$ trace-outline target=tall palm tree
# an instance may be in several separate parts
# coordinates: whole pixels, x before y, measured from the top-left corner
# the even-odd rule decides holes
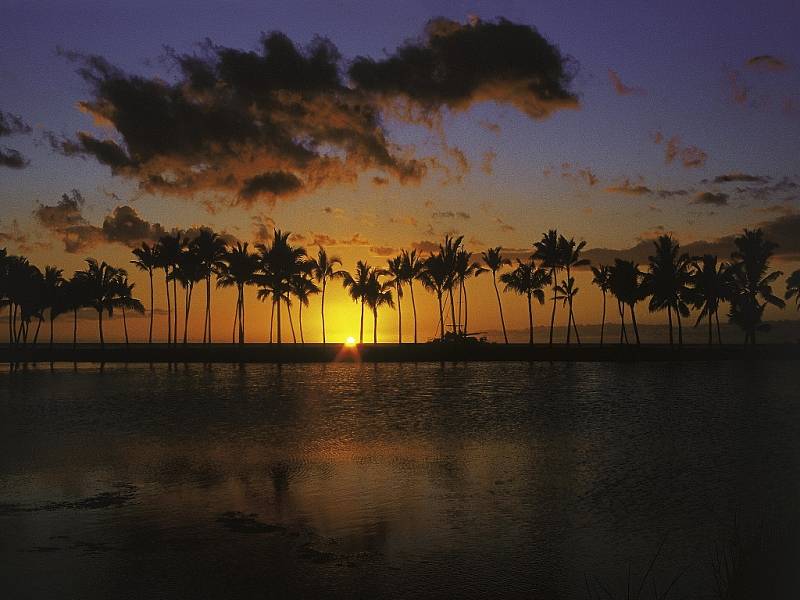
[[[424,269],[419,276],[419,280],[425,289],[436,294],[439,311],[439,319],[440,339],[445,340],[445,328],[443,304],[443,295],[447,288],[450,275],[450,270],[446,260],[441,251],[428,257],[424,263]]]
[[[132,293],[135,283],[129,283],[125,271],[120,270],[116,280],[118,287],[118,291],[117,296],[114,300],[115,307],[120,308],[122,313],[125,343],[127,348],[129,345],[129,339],[126,315],[126,310],[132,310],[140,314],[144,314],[145,310],[141,301],[134,297]]]
[[[254,283],[255,274],[259,266],[256,256],[250,252],[248,243],[237,242],[229,250],[221,261],[217,281],[217,287],[222,288],[235,286],[237,290],[237,301],[233,329],[235,342],[238,329],[238,344],[245,344],[245,296],[244,291],[246,286]]]
[[[49,310],[49,346],[52,351],[54,339],[54,322],[56,317],[63,312],[61,308],[63,301],[63,289],[65,282],[62,269],[52,266],[46,266],[44,274],[44,304]]]
[[[497,273],[502,267],[510,264],[510,261],[502,256],[502,247],[497,247],[489,248],[481,254],[483,260],[486,265],[488,271],[492,272],[492,278],[500,315],[501,324],[505,343],[508,344],[508,340],[504,318],[502,303],[497,284]],[[479,275],[486,270],[476,272],[476,275]]]
[[[211,276],[216,273],[221,265],[227,250],[227,243],[221,236],[208,227],[202,227],[198,234],[189,244],[189,250],[197,258],[199,274],[205,282],[205,313],[203,335],[203,343],[212,343],[212,316],[211,305],[212,301],[211,288]]]
[[[718,264],[716,256],[706,254],[700,259],[694,260],[691,265],[691,274],[692,288],[690,296],[693,304],[700,312],[695,323],[695,328],[704,317],[708,321],[708,342],[709,346],[713,344],[712,319],[716,320],[718,344],[722,344],[719,320],[719,305],[721,301],[729,300],[731,295],[731,278],[728,264],[724,262]]]
[[[562,259],[562,265],[566,272],[566,280],[562,281],[562,284],[567,284],[563,287],[569,287],[569,281],[572,277],[572,270],[580,267],[589,265],[590,261],[587,259],[581,259],[580,255],[587,242],[585,241],[576,242],[573,238],[568,239],[562,235],[559,238],[559,245],[561,249]],[[567,330],[567,343],[569,343],[570,335],[570,322],[576,334],[576,340],[580,345],[580,339],[574,315],[573,305],[575,296],[578,288],[574,288],[574,293],[568,294],[566,300],[569,311]]]
[[[690,313],[687,301],[690,295],[690,270],[691,260],[688,254],[680,254],[680,244],[669,235],[662,235],[654,242],[655,254],[649,257],[649,272],[646,278],[646,283],[650,296],[649,311],[654,312],[666,309],[668,315],[669,337],[670,346],[674,345],[672,316],[674,311],[677,319],[679,345],[683,345],[682,324],[681,317],[688,317]]]
[[[292,280],[290,293],[298,300],[298,319],[301,344],[304,344],[304,337],[302,316],[303,306],[308,307],[310,296],[321,292],[320,288],[313,282],[311,271],[312,266],[310,262],[303,263],[303,268]]]
[[[452,328],[454,335],[457,331],[457,326],[453,291],[456,284],[456,263],[458,254],[462,247],[463,236],[454,237],[447,235],[439,248],[439,252],[446,267],[447,271],[447,278],[445,288],[448,293],[450,307]]]
[[[730,321],[742,328],[745,333],[745,343],[756,344],[756,331],[769,331],[769,325],[762,323],[763,312],[768,304],[782,309],[786,303],[772,292],[772,284],[784,274],[779,271],[769,272],[769,262],[777,245],[770,241],[766,240],[761,229],[753,230],[745,229],[743,234],[734,239],[736,249],[731,255],[734,262],[731,268],[732,286]]]
[[[627,333],[625,327],[625,305],[629,307],[637,345],[641,344],[635,312],[635,305],[645,297],[645,291],[643,285],[644,274],[639,269],[637,264],[627,260],[615,259],[615,264],[610,268],[610,291],[617,298],[621,320],[621,329],[620,344],[623,337],[627,340]]]
[[[187,344],[188,338],[188,332],[189,318],[193,295],[194,285],[201,281],[206,280],[206,270],[198,253],[191,246],[187,246],[187,248],[178,255],[176,264],[170,276],[173,280],[177,280],[184,289],[184,318],[183,345]]]
[[[388,284],[395,289],[397,300],[398,324],[398,343],[402,345],[402,318],[401,301],[403,294],[403,288],[402,286],[405,281],[405,270],[402,255],[398,255],[393,258],[387,260],[387,266],[386,273],[392,277]]]
[[[321,307],[322,335],[323,345],[326,345],[325,304],[325,299],[327,283],[337,278],[343,277],[345,272],[337,268],[343,263],[338,256],[329,256],[324,248],[320,245],[316,258],[310,258],[311,269],[311,273],[315,281],[321,285]]]
[[[552,303],[553,302],[550,325],[549,345],[552,347],[554,326],[556,310],[556,297],[557,277],[558,271],[563,268],[563,260],[564,256],[563,249],[559,236],[556,230],[550,230],[542,235],[542,239],[533,244],[535,250],[533,255],[535,259],[541,260],[541,267],[548,269],[553,289]]]
[[[101,348],[105,348],[103,324],[103,313],[107,312],[109,317],[113,316],[113,310],[117,305],[120,292],[120,279],[125,276],[124,270],[113,267],[103,261],[99,263],[96,259],[86,258],[87,267],[83,270],[75,273],[75,278],[80,281],[86,294],[86,305],[96,310],[98,314],[98,325]]]
[[[531,257],[526,263],[517,259],[517,266],[513,271],[502,274],[500,279],[505,285],[504,291],[510,291],[527,297],[529,320],[529,344],[534,345],[534,327],[532,305],[532,298],[536,298],[540,305],[545,303],[545,295],[542,288],[550,284],[549,274],[547,270],[536,267],[535,262]]]
[[[140,247],[133,249],[133,253],[137,260],[130,261],[136,268],[147,273],[149,277],[150,307],[149,331],[148,336],[148,343],[152,345],[154,317],[154,295],[153,274],[155,269],[159,266],[158,246],[154,245],[150,245],[143,241]]]
[[[404,282],[408,284],[412,303],[412,310],[414,318],[414,343],[418,344],[417,325],[417,315],[413,284],[415,280],[419,280],[419,278],[424,269],[424,262],[418,257],[415,248],[410,251],[402,250],[401,254],[403,278]]]
[[[606,298],[610,285],[610,272],[609,267],[602,265],[598,267],[591,267],[593,275],[592,283],[601,289],[603,298],[603,302],[601,324],[600,343],[602,347],[604,340],[604,329],[606,318]]]
[[[377,344],[377,328],[378,310],[380,306],[387,305],[392,309],[394,306],[391,288],[393,283],[388,281],[383,282],[379,279],[386,273],[382,270],[372,269],[368,279],[365,294],[365,301],[368,307],[372,310],[373,316],[373,343]]]
[[[786,286],[785,299],[788,300],[794,296],[797,310],[800,310],[800,270],[796,270],[786,279]]]
[[[351,298],[355,302],[360,302],[361,307],[360,320],[360,324],[359,343],[363,343],[363,331],[364,309],[367,297],[369,282],[373,269],[365,261],[358,261],[354,273],[345,272],[342,277],[343,286],[348,292]]]
[[[462,248],[457,251],[455,258],[455,284],[459,291],[458,310],[458,327],[461,332],[466,335],[468,331],[468,301],[466,285],[467,280],[477,276],[486,270],[479,263],[471,261],[472,253],[465,248]],[[463,314],[462,312],[462,297],[463,299]],[[463,316],[463,329],[462,326],[462,314]]]
[[[177,343],[178,319],[177,290],[177,282],[173,277],[173,296],[171,301],[170,297],[169,284],[171,271],[177,267],[180,256],[186,244],[184,237],[179,231],[163,236],[159,239],[157,247],[158,266],[164,270],[165,274],[165,282],[167,298],[168,324],[168,343]]]
[[[66,282],[63,288],[64,304],[64,310],[68,310],[72,312],[73,316],[73,329],[72,344],[73,352],[76,348],[77,342],[77,333],[78,311],[82,308],[88,306],[88,290],[82,278],[76,274]]]

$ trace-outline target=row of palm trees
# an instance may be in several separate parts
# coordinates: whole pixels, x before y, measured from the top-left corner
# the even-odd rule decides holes
[[[212,343],[212,278],[218,288],[236,288],[237,294],[231,340],[245,343],[245,288],[255,285],[258,299],[270,305],[268,316],[269,342],[283,343],[283,315],[284,309],[294,342],[298,342],[291,310],[296,303],[300,343],[304,343],[303,309],[314,295],[321,294],[322,341],[326,344],[325,301],[328,284],[339,279],[352,300],[360,305],[359,342],[364,341],[364,314],[368,308],[373,318],[373,342],[377,342],[377,321],[380,307],[396,308],[398,316],[398,342],[402,343],[402,298],[409,292],[414,322],[413,343],[419,342],[414,283],[436,296],[438,311],[438,337],[459,339],[469,336],[467,281],[472,278],[491,272],[504,342],[508,342],[500,288],[527,298],[530,344],[534,344],[534,300],[543,306],[549,296],[551,301],[549,342],[552,346],[558,303],[567,311],[566,343],[582,342],[573,311],[579,290],[575,283],[574,270],[590,265],[581,255],[587,242],[565,237],[554,230],[544,233],[525,260],[517,258],[513,266],[500,247],[487,248],[479,256],[465,248],[462,237],[447,236],[437,250],[424,257],[415,250],[403,250],[380,268],[359,260],[353,273],[341,269],[342,260],[320,247],[315,257],[289,242],[289,233],[275,229],[269,244],[230,243],[207,227],[188,235],[177,231],[134,249],[132,265],[149,275],[149,344],[153,339],[156,274],[162,272],[167,310],[167,341],[178,344],[180,320],[183,324],[182,341],[187,344],[195,285],[204,283],[205,296],[202,343]],[[762,317],[766,305],[783,307],[785,302],[774,294],[771,287],[783,274],[769,269],[776,245],[765,239],[762,230],[747,230],[734,240],[736,249],[727,263],[711,255],[693,257],[681,252],[679,243],[669,236],[658,237],[646,271],[632,261],[617,259],[613,265],[592,266],[593,283],[601,289],[603,300],[600,343],[604,344],[608,296],[615,300],[621,323],[619,343],[632,343],[625,320],[630,320],[636,345],[640,342],[635,306],[647,299],[650,312],[666,311],[670,345],[674,343],[674,328],[677,323],[678,343],[683,344],[683,323],[693,309],[699,311],[694,326],[706,319],[709,345],[713,343],[713,323],[720,343],[719,304],[729,302],[729,320],[745,332],[745,343],[755,343],[757,332],[767,329]],[[126,310],[144,313],[143,303],[135,298],[125,270],[87,258],[87,267],[66,280],[61,269],[48,265],[43,272],[24,258],[0,250],[0,306],[8,307],[9,340],[16,345],[28,344],[31,324],[36,324],[31,340],[36,343],[45,316],[49,319],[51,345],[54,320],[62,313],[73,312],[73,345],[76,341],[78,310],[87,307],[97,310],[100,342],[104,346],[103,315],[122,310],[126,345],[128,341]],[[788,277],[786,299],[795,298],[800,309],[800,270]],[[178,286],[183,296],[183,316],[179,315]]]

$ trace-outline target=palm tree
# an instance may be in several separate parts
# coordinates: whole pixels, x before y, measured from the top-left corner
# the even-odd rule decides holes
[[[94,258],[86,258],[87,266],[85,270],[76,272],[75,276],[81,283],[86,294],[86,305],[96,310],[98,314],[98,324],[101,347],[104,349],[103,313],[105,310],[110,318],[119,299],[120,289],[120,279],[125,276],[125,271],[111,266],[105,262],[98,263]]]
[[[343,286],[347,291],[353,301],[361,303],[360,326],[359,343],[363,343],[363,331],[364,307],[366,302],[369,282],[373,270],[365,261],[358,261],[353,275],[348,272],[343,273],[342,280]]]
[[[424,263],[424,269],[419,276],[419,280],[425,289],[435,293],[437,297],[439,312],[439,326],[441,339],[445,340],[445,328],[442,298],[447,287],[450,275],[450,269],[441,251],[428,257]]]
[[[444,243],[439,245],[439,251],[447,270],[447,276],[445,288],[448,293],[451,312],[451,321],[454,335],[457,330],[457,326],[455,308],[455,304],[453,296],[453,289],[456,284],[456,263],[458,254],[462,246],[463,236],[455,237],[449,236],[445,236]]]
[[[248,250],[248,243],[236,242],[220,262],[219,271],[217,279],[217,287],[222,288],[235,286],[237,290],[237,299],[233,330],[233,339],[236,340],[236,333],[238,327],[238,340],[240,344],[244,344],[245,338],[245,299],[244,290],[246,285],[254,284],[254,277],[258,267],[257,257]]]
[[[299,303],[298,312],[299,329],[301,344],[304,344],[304,338],[302,316],[302,310],[304,306],[308,307],[310,296],[321,292],[320,288],[313,282],[311,271],[312,266],[310,262],[303,263],[303,270],[293,278],[291,286],[291,294],[297,298]]]
[[[405,281],[405,270],[402,255],[398,255],[393,258],[387,260],[387,274],[393,277],[388,284],[396,290],[397,300],[398,324],[398,343],[402,345],[402,320],[401,301],[403,294],[403,290],[402,286]]]
[[[610,272],[609,267],[602,265],[598,267],[591,267],[593,275],[592,283],[596,285],[601,289],[603,297],[603,303],[601,325],[600,345],[603,346],[604,340],[604,329],[606,318],[606,297],[610,284]]]
[[[483,252],[481,256],[488,269],[492,274],[494,288],[499,309],[501,324],[505,343],[508,344],[508,341],[504,317],[502,304],[497,284],[497,272],[504,266],[510,264],[510,261],[502,256],[502,247],[489,248]],[[476,272],[476,275],[480,275],[484,270]]]
[[[632,321],[636,338],[636,344],[640,345],[640,340],[635,312],[635,304],[644,298],[645,292],[643,285],[644,274],[638,269],[638,265],[628,260],[615,259],[615,265],[610,268],[610,282],[609,289],[617,299],[621,318],[621,325],[620,344],[624,336],[627,342],[627,333],[625,327],[625,306],[627,305],[630,309]]]
[[[63,270],[53,266],[46,266],[44,274],[44,304],[49,310],[49,322],[50,326],[49,337],[49,346],[52,351],[54,339],[54,322],[56,317],[64,311],[61,308],[63,301],[63,289],[65,282],[63,275]]]
[[[716,256],[706,254],[700,259],[694,260],[691,265],[691,276],[692,288],[690,297],[695,308],[700,309],[700,313],[695,323],[695,328],[705,316],[708,322],[708,342],[709,346],[713,344],[712,317],[716,320],[718,343],[722,344],[719,320],[719,305],[721,301],[730,300],[731,282],[729,265],[724,262],[718,264]]]
[[[541,267],[548,269],[551,282],[553,289],[553,295],[552,299],[553,303],[550,325],[549,345],[552,346],[556,307],[556,300],[557,274],[559,270],[563,268],[563,246],[556,230],[550,230],[546,233],[543,233],[541,240],[533,244],[535,250],[533,255],[535,259],[541,260]]]
[[[732,291],[730,321],[745,331],[745,343],[756,344],[756,331],[769,331],[769,325],[762,323],[764,309],[770,304],[783,309],[786,303],[772,292],[772,284],[784,274],[779,271],[769,272],[769,261],[777,245],[765,239],[762,229],[752,230],[745,229],[743,234],[734,239],[736,249],[731,255],[734,262],[731,268]]]
[[[403,280],[408,284],[412,302],[412,309],[414,317],[414,343],[418,344],[417,327],[417,316],[414,293],[413,282],[419,278],[424,269],[424,262],[418,257],[415,248],[410,251],[404,250],[401,253]]]
[[[171,271],[177,267],[179,258],[186,244],[185,240],[180,232],[173,232],[175,233],[163,236],[159,240],[157,247],[158,266],[164,270],[167,299],[168,323],[168,343],[177,343],[178,317],[177,294],[177,283],[175,279],[172,279],[173,287],[173,301],[170,300],[169,284]],[[174,304],[174,310],[172,310],[172,304]]]
[[[73,277],[66,282],[63,288],[64,304],[64,310],[70,310],[73,314],[73,335],[72,344],[73,352],[76,348],[77,340],[77,331],[78,311],[82,308],[88,305],[88,294],[87,287],[83,281],[82,277],[77,276],[77,272]]]
[[[556,300],[562,300],[564,307],[571,306],[579,290],[575,285],[575,281],[574,277],[570,277],[562,281],[555,289],[555,296]],[[568,319],[566,344],[570,345],[570,334],[573,328],[576,335],[576,340],[580,345],[580,340],[578,331],[571,312]]]
[[[569,281],[572,277],[571,272],[573,269],[589,265],[590,261],[587,259],[581,259],[580,255],[587,241],[576,242],[573,237],[568,240],[563,236],[559,236],[559,246],[561,250],[562,258],[562,265],[566,272],[567,278],[561,283],[569,285]],[[574,315],[573,308],[574,298],[578,291],[575,287],[574,293],[568,295],[567,300],[569,311],[567,330],[567,343],[569,343],[570,337],[570,323],[575,331],[577,344],[580,344],[580,339]]]
[[[455,283],[459,289],[458,316],[459,329],[466,335],[468,331],[468,303],[466,283],[469,278],[477,276],[486,270],[476,262],[471,262],[472,253],[464,248],[462,248],[457,251],[455,258]],[[462,296],[463,298],[463,330],[461,326],[462,310]]]
[[[122,312],[125,342],[127,348],[129,345],[129,340],[126,316],[126,310],[132,310],[140,314],[144,314],[145,310],[142,302],[134,297],[132,293],[135,283],[129,283],[126,274],[124,270],[119,270],[117,278],[118,292],[117,296],[114,300],[115,307],[120,308]]]
[[[132,251],[137,260],[129,261],[140,270],[148,273],[149,279],[150,303],[150,315],[149,324],[148,343],[152,345],[154,316],[154,296],[153,273],[156,268],[160,266],[158,252],[158,246],[152,245],[142,242],[141,246]]]
[[[173,281],[177,280],[184,289],[184,320],[183,345],[187,344],[188,338],[188,328],[190,311],[192,300],[194,285],[201,281],[206,280],[206,270],[198,253],[197,254],[192,247],[188,247],[178,255],[177,262],[170,276]]]
[[[391,290],[392,282],[381,282],[380,277],[384,275],[384,271],[376,269],[372,269],[368,279],[365,294],[365,301],[373,313],[373,343],[377,344],[377,330],[378,308],[383,305],[387,305],[393,309],[394,305]]]
[[[511,291],[520,295],[525,295],[527,299],[529,318],[529,344],[534,345],[534,327],[532,305],[532,298],[536,298],[541,305],[545,303],[545,295],[542,288],[550,284],[549,273],[544,269],[537,268],[532,258],[525,263],[517,259],[517,266],[513,271],[502,274],[500,279],[505,285],[504,291]]]
[[[311,273],[315,281],[321,285],[321,305],[322,335],[323,345],[326,345],[325,310],[325,300],[326,288],[328,281],[343,277],[345,272],[336,268],[342,264],[341,259],[337,256],[329,256],[324,248],[320,245],[317,256],[318,257],[310,259],[311,269]]]
[[[797,310],[800,310],[800,270],[796,270],[786,279],[786,286],[785,299],[788,300],[794,297],[795,299]]]
[[[655,255],[649,257],[650,264],[648,273],[645,280],[650,295],[649,310],[654,312],[666,309],[668,314],[669,337],[670,347],[674,344],[672,315],[674,311],[677,318],[679,345],[683,345],[682,326],[681,316],[688,317],[690,313],[687,301],[690,294],[690,269],[691,260],[688,254],[680,254],[680,245],[670,235],[662,235],[654,242],[655,250]]]
[[[203,334],[203,343],[212,343],[211,279],[213,274],[217,272],[227,251],[227,243],[221,236],[209,228],[203,227],[189,245],[190,252],[196,257],[198,264],[198,273],[205,282],[205,314]]]

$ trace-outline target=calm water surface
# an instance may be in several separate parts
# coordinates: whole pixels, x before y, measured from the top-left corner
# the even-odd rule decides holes
[[[694,598],[710,593],[713,549],[736,528],[793,522],[800,502],[800,411],[795,363],[730,364],[368,364],[129,367],[61,366],[0,373],[0,587],[9,598],[82,598],[351,596],[468,597],[585,598],[585,575],[621,590],[628,571],[642,573],[661,542],[667,540],[654,570],[660,585],[686,569],[677,586]]]

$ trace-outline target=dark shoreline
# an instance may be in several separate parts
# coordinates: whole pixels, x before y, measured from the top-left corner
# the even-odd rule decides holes
[[[45,343],[19,350],[0,344],[0,363],[66,362],[107,363],[303,363],[326,362],[477,362],[500,361],[547,362],[557,361],[598,362],[745,360],[800,360],[800,344],[766,344],[754,346],[730,345],[710,347],[698,344],[671,347],[663,344],[624,345],[612,344],[554,345],[550,347],[546,344],[443,344],[439,343],[405,344],[364,344],[352,349],[339,344],[250,344],[193,344],[172,346],[160,344],[109,344],[103,349],[97,344],[79,344],[74,350],[71,344],[55,344],[51,350]]]

